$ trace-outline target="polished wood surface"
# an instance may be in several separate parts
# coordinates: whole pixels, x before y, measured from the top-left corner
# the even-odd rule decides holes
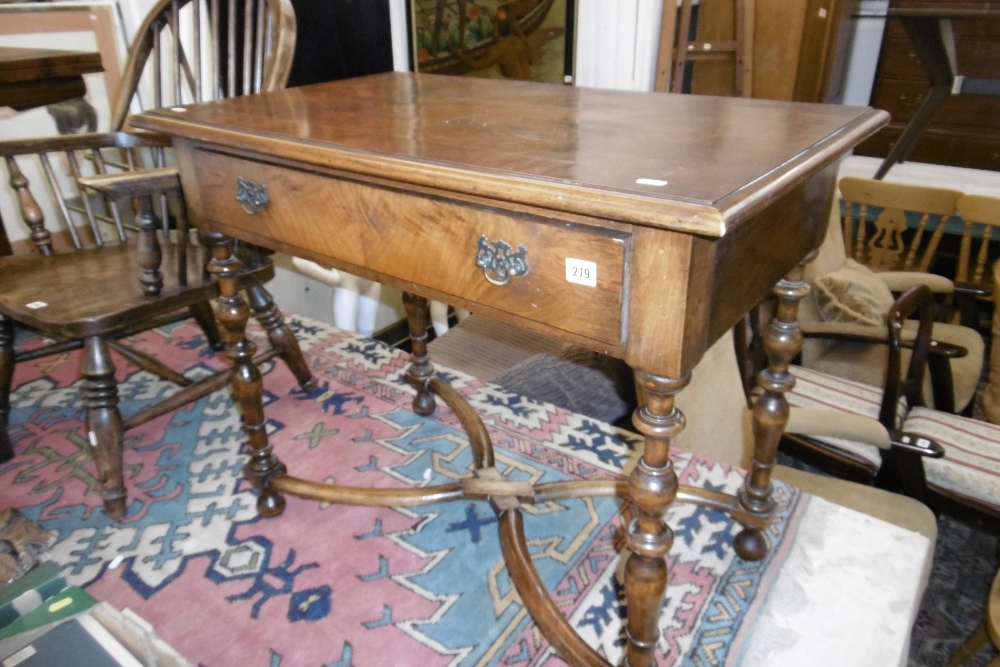
[[[669,95],[654,95],[460,79],[429,75],[387,74],[172,110],[158,110],[136,117],[134,125],[174,135],[187,199],[198,224],[451,303],[524,320],[527,327],[628,359],[658,375],[679,376],[692,369],[709,340],[718,337],[820,240],[822,229],[813,213],[827,207],[833,184],[825,168],[853,143],[886,122],[885,114],[867,109]],[[527,247],[532,271],[508,285],[518,298],[473,285],[478,272],[454,243],[484,233],[475,226],[488,218],[505,233],[531,228],[542,244]],[[581,235],[598,267],[598,289],[562,282],[566,301],[584,305],[596,298],[613,305],[622,283],[621,310],[608,309],[601,319],[633,319],[620,327],[639,336],[609,335],[609,322],[588,325],[563,320],[559,308],[531,297],[556,283]],[[219,188],[235,191],[239,170],[262,179],[282,197],[256,215],[231,216]],[[368,243],[356,246],[330,232],[344,224],[370,228]],[[389,240],[387,231],[398,224],[424,230],[404,240]],[[413,243],[439,248],[429,254],[398,252]],[[645,304],[656,303],[663,308],[629,308],[627,290]],[[221,166],[212,177],[197,165],[209,159]],[[641,341],[667,339],[668,349],[653,349]],[[749,239],[767,234],[781,241],[754,245]],[[465,278],[441,281],[441,272],[462,271]],[[631,250],[623,266],[615,243]],[[689,318],[676,316],[695,307],[685,304],[701,302]],[[677,265],[685,265],[685,280],[676,280]],[[658,229],[690,233],[659,236]],[[659,261],[669,251],[678,264]],[[441,218],[436,225],[426,223],[435,212]],[[362,196],[333,200],[334,193]],[[532,239],[507,238],[514,246]],[[414,208],[399,209],[405,197]],[[651,317],[638,312],[674,313]]]
[[[172,135],[189,212],[195,225],[394,285],[404,291],[414,357],[405,379],[416,389],[414,412],[430,415],[440,397],[459,414],[476,455],[473,476],[462,484],[463,498],[490,500],[498,514],[504,551],[514,584],[545,635],[573,664],[605,664],[562,620],[533,569],[521,526],[520,504],[548,498],[622,492],[624,482],[546,489],[505,480],[493,463],[492,445],[473,411],[454,406],[455,396],[435,371],[426,348],[426,298],[434,298],[626,359],[650,397],[633,419],[645,439],[644,451],[627,485],[636,519],[627,530],[626,594],[629,607],[627,665],[652,666],[673,535],[663,516],[677,498],[728,511],[747,528],[736,549],[747,559],[764,555],[761,531],[770,508],[769,473],[782,420],[782,374],[798,338],[789,325],[801,285],[795,267],[824,237],[837,157],[886,122],[886,114],[866,109],[659,94],[612,92],[526,83],[393,73],[143,114],[132,125]],[[673,400],[708,347],[793,269],[779,328],[792,339],[771,335],[773,394],[759,416],[758,464],[743,496],[722,498],[680,485],[669,458],[671,440],[685,425]],[[247,472],[263,493],[257,509],[266,516],[281,513],[284,493],[381,505],[427,503],[456,498],[454,484],[414,493],[320,485],[288,475],[266,440],[258,396],[243,395],[244,416],[253,454]],[[256,387],[240,331],[247,315],[229,305],[223,317],[241,387]],[[214,254],[213,271],[226,271],[230,261],[222,250]],[[574,281],[571,269],[582,262],[591,273]]]

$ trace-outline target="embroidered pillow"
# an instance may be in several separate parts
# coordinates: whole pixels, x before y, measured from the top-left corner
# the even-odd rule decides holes
[[[847,322],[872,325],[885,325],[886,315],[894,302],[894,298],[888,286],[880,279],[874,271],[852,259],[848,259],[840,269],[815,279],[816,295],[821,317],[824,321],[835,322]]]

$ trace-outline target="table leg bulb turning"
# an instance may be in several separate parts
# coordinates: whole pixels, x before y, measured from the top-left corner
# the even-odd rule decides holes
[[[231,388],[240,408],[242,424],[249,443],[250,456],[243,473],[260,491],[257,503],[258,513],[265,518],[280,515],[285,509],[285,498],[269,486],[270,477],[285,473],[286,469],[274,454],[266,433],[266,420],[263,408],[263,383],[261,375],[253,361],[255,347],[246,337],[246,326],[250,316],[250,309],[238,290],[237,278],[241,263],[235,254],[233,238],[217,233],[206,234],[211,245],[212,256],[208,270],[217,277],[220,291],[216,315],[221,325],[227,354],[233,365]]]
[[[674,396],[689,383],[690,375],[677,379],[662,377],[636,370],[636,379],[646,391],[647,403],[636,411],[632,421],[644,438],[643,453],[629,480],[629,490],[634,516],[627,529],[626,544],[630,552],[625,567],[625,591],[628,608],[628,620],[626,628],[627,645],[625,663],[629,667],[650,667],[655,664],[655,650],[659,635],[658,621],[666,590],[668,577],[666,558],[673,544],[674,534],[665,521],[666,511],[678,494],[678,479],[669,455],[671,439],[684,430],[684,417],[674,404]]]
[[[761,333],[769,361],[769,366],[758,375],[758,385],[764,390],[753,406],[753,430],[755,447],[751,467],[739,496],[741,507],[749,514],[763,518],[769,517],[774,508],[774,501],[772,497],[771,472],[774,466],[779,443],[789,417],[789,406],[784,394],[794,386],[794,378],[789,370],[790,363],[802,348],[803,336],[797,318],[798,304],[809,292],[809,286],[803,277],[805,264],[814,256],[810,254],[805,260],[774,288],[778,303],[775,315],[767,328]],[[747,526],[734,538],[734,547],[739,557],[752,561],[760,560],[767,554],[768,545],[762,529]]]

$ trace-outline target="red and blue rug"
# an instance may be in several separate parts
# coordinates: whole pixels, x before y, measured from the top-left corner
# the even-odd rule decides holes
[[[10,431],[18,455],[0,468],[0,506],[14,506],[59,536],[49,556],[62,565],[66,579],[119,608],[131,608],[192,663],[213,667],[562,665],[525,612],[502,564],[493,513],[486,503],[466,501],[409,509],[343,507],[292,498],[278,519],[257,518],[254,489],[241,479],[243,435],[228,389],[128,432],[124,458],[129,500],[128,517],[121,525],[107,520],[101,510],[83,419],[77,352],[20,364],[16,371]],[[305,395],[281,363],[264,366],[265,401],[271,437],[280,458],[299,477],[368,486],[422,486],[455,480],[468,473],[472,456],[457,420],[445,406],[429,419],[410,412],[411,390],[401,379],[407,356],[377,342],[301,318],[289,316],[321,388]],[[730,540],[740,527],[721,514],[689,505],[675,505],[668,516],[677,536],[670,560],[670,587],[661,619],[660,665],[718,665],[750,615],[755,592],[774,575],[796,521],[799,492],[778,485],[779,513],[770,530],[771,555],[761,563],[747,563],[734,556]],[[536,566],[561,609],[589,642],[616,663],[622,650],[621,503],[612,499],[560,501],[526,509],[525,526]],[[481,413],[496,447],[497,467],[511,479],[545,482],[613,475],[636,454],[637,437],[594,420],[525,398],[464,375],[443,371]],[[187,323],[142,334],[132,343],[190,375],[221,367],[227,362],[207,349],[199,328]],[[673,456],[682,483],[734,492],[743,480],[739,472],[680,451]],[[122,412],[127,415],[171,390],[171,386],[117,358]]]

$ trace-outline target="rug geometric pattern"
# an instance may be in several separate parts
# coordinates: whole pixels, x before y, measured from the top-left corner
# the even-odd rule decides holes
[[[78,353],[67,353],[17,365],[10,423],[17,457],[0,467],[0,506],[14,506],[59,535],[49,557],[63,565],[65,578],[120,608],[132,608],[193,663],[209,666],[562,665],[524,610],[502,564],[494,514],[486,502],[464,501],[406,509],[345,507],[292,498],[280,519],[259,519],[255,512],[255,490],[241,479],[243,434],[228,389],[128,432],[124,459],[129,512],[123,523],[108,522],[100,508],[81,408]],[[411,412],[412,391],[401,379],[407,356],[379,343],[302,318],[288,317],[320,386],[306,395],[279,361],[263,367],[268,430],[280,458],[297,476],[358,486],[417,487],[457,480],[468,472],[473,458],[456,416],[442,404],[430,419]],[[661,620],[660,664],[722,665],[767,569],[780,567],[781,544],[793,530],[800,492],[778,484],[779,509],[767,535],[775,547],[762,563],[747,563],[734,556],[730,541],[740,527],[721,514],[690,505],[675,504],[668,516],[676,535],[669,563],[671,580]],[[622,506],[614,499],[558,501],[525,509],[525,528],[534,563],[559,607],[592,645],[616,663],[622,651]],[[478,410],[494,442],[497,468],[509,479],[542,482],[612,476],[636,458],[637,436],[547,404],[538,403],[444,368],[444,375]],[[206,373],[227,363],[208,349],[197,326],[182,324],[141,334],[131,343],[189,374]],[[673,457],[682,483],[733,492],[743,480],[740,472],[680,451]],[[173,389],[116,356],[122,412],[127,415]]]

